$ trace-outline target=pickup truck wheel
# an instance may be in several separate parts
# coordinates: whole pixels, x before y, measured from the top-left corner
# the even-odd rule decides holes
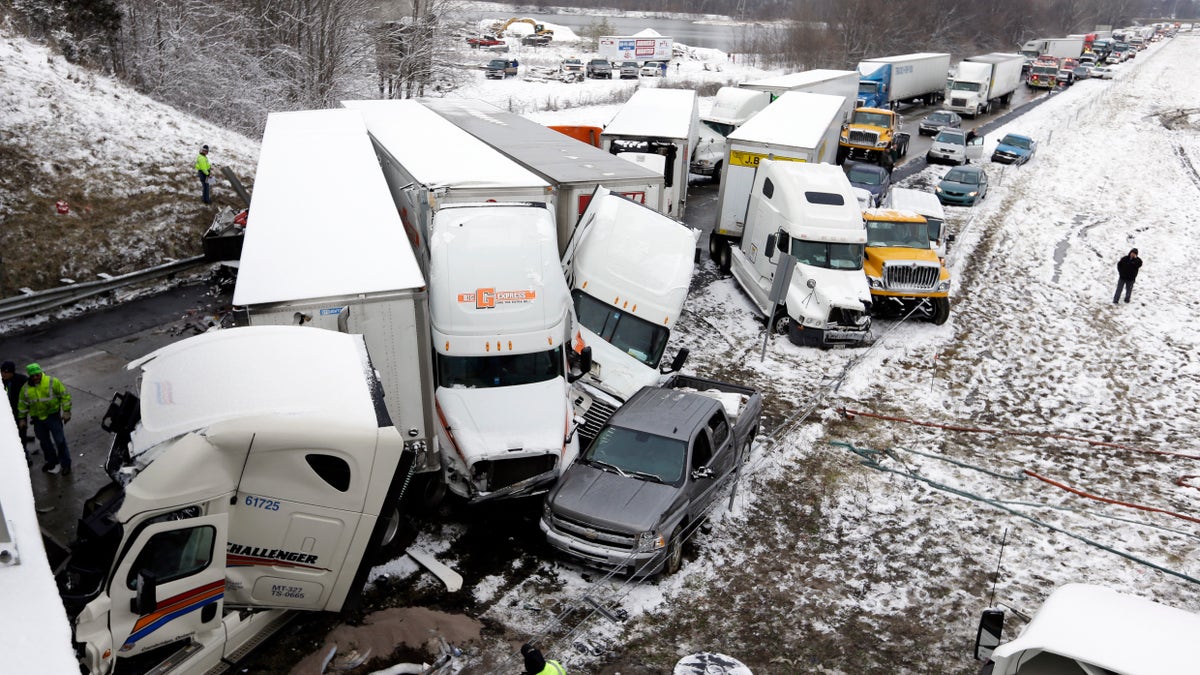
[[[950,307],[948,298],[932,298],[933,310],[930,320],[934,325],[943,325],[948,319],[950,312]]]
[[[668,539],[666,547],[666,558],[664,562],[663,575],[668,576],[675,574],[680,568],[682,564],[683,527],[681,525],[676,527]]]

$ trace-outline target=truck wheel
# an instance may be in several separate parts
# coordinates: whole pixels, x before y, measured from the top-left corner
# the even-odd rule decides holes
[[[839,146],[836,152],[835,164],[841,165],[846,161],[848,154],[848,149],[843,146]]]
[[[933,311],[929,321],[935,325],[943,325],[948,319],[950,312],[950,307],[948,298],[933,298]]]
[[[786,308],[782,307],[776,310],[777,312],[772,322],[771,330],[776,333],[782,335],[787,335],[791,324],[791,319],[786,312]]]
[[[732,244],[729,242],[725,242],[718,253],[716,262],[720,272],[723,274],[729,274],[731,270],[732,256]]]
[[[905,157],[907,156],[908,148],[909,143],[906,141],[901,145],[901,149],[900,156]]]
[[[381,537],[380,546],[385,547],[394,542],[400,527],[401,518],[398,506],[393,505],[386,516],[386,524]]]
[[[709,243],[709,247],[710,259],[716,262],[718,259],[720,251],[724,244],[724,239],[718,235],[710,234]]]
[[[682,564],[683,527],[682,524],[675,528],[668,539],[666,547],[666,558],[664,562],[663,573],[664,576],[670,576],[678,572]]]

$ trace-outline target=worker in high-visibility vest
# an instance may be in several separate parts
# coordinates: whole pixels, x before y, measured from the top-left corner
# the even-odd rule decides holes
[[[206,204],[211,204],[209,180],[211,172],[211,165],[207,155],[210,147],[203,145],[194,163],[194,167],[197,173],[202,186],[202,201]]]
[[[558,661],[552,660],[546,660],[538,649],[527,643],[521,646],[521,653],[524,658],[525,670],[525,675],[566,675],[565,669]]]
[[[38,363],[30,363],[26,368],[28,379],[21,391],[18,401],[19,428],[23,435],[27,427],[27,418],[32,418],[34,431],[46,460],[41,471],[67,476],[71,474],[71,457],[64,433],[64,424],[71,419],[71,396],[59,379],[45,374]]]

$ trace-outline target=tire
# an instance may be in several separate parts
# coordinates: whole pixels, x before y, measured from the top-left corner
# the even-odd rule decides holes
[[[394,542],[399,531],[401,519],[399,507],[393,504],[386,516],[386,524],[381,537],[380,545],[385,547]]]
[[[676,527],[669,537],[666,546],[666,555],[663,566],[662,572],[663,576],[671,576],[678,572],[682,565],[682,550],[683,542],[682,540],[683,528],[682,524]]]
[[[785,307],[781,307],[776,310],[776,313],[772,321],[771,331],[780,335],[787,335],[790,329],[791,319],[787,314]]]
[[[725,242],[717,254],[716,263],[721,274],[729,274],[731,270],[732,258],[732,254],[731,250],[732,246],[730,242]]]
[[[848,156],[849,150],[843,146],[839,146],[836,153],[835,163],[840,166],[844,163]]]
[[[718,235],[710,234],[709,243],[709,247],[710,259],[717,262],[720,250],[724,244],[724,239]]]
[[[935,325],[943,325],[948,319],[950,312],[949,298],[932,298],[933,311],[929,321]]]

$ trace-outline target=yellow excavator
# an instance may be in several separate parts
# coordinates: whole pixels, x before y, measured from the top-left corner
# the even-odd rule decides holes
[[[544,25],[529,18],[513,18],[503,22],[496,22],[492,27],[494,34],[500,35],[514,23],[526,23],[532,26],[536,35],[543,35],[552,37],[555,32],[551,29],[547,29]]]

